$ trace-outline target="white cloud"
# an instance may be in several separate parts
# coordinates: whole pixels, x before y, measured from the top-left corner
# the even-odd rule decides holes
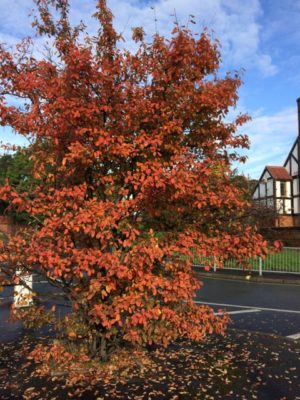
[[[262,12],[260,0],[208,0],[204,1],[194,0],[161,0],[144,2],[136,0],[107,0],[115,16],[116,29],[123,34],[127,42],[126,46],[131,46],[131,26],[143,26],[144,30],[151,36],[155,33],[156,27],[161,34],[168,36],[173,26],[174,18],[174,8],[178,19],[181,24],[187,22],[189,14],[193,14],[197,23],[194,29],[201,31],[204,26],[208,26],[214,36],[220,39],[225,69],[253,68],[264,76],[271,76],[277,73],[277,68],[273,63],[271,55],[265,53],[261,50],[262,28],[259,22]],[[252,149],[248,152],[249,160],[244,169],[251,174],[258,174],[261,168],[270,160],[277,158],[279,164],[283,162],[284,155],[288,150],[296,135],[296,113],[294,109],[287,109],[273,115],[264,115],[263,110],[256,110],[253,121],[247,125],[247,131],[252,142]],[[32,0],[0,0],[0,40],[13,44],[22,37],[32,32],[28,14],[33,4]],[[95,10],[95,0],[71,0],[71,22],[78,23],[81,19],[87,24],[87,29],[91,34],[95,34],[97,29],[97,22],[90,16]],[[42,40],[38,38],[38,43],[35,47],[35,54],[39,53],[37,49],[41,46]],[[154,5],[158,24],[155,24],[153,11],[150,6]]]
[[[270,56],[266,54],[262,54],[257,57],[257,59],[256,64],[260,71],[262,72],[263,76],[272,76],[276,75],[278,71],[278,67],[272,63],[272,60]]]
[[[180,24],[186,24],[190,13],[194,15],[197,22],[196,28],[199,32],[205,26],[214,31],[214,35],[221,40],[223,57],[227,69],[252,68],[258,69],[265,76],[274,75],[277,71],[277,67],[273,64],[271,56],[261,51],[261,27],[258,20],[262,13],[261,6],[259,0],[212,0],[208,1],[190,0],[162,0],[146,2],[131,0],[107,0],[115,16],[115,22],[117,30],[123,32],[125,38],[130,41],[132,26],[143,26],[146,32],[150,35],[154,34],[156,27],[161,34],[168,35],[173,26],[174,19],[171,15],[175,11]],[[0,0],[0,41],[5,34],[8,39],[10,35],[12,41],[16,38],[32,33],[28,16],[33,4],[32,0]],[[71,19],[77,23],[81,18],[87,23],[88,29],[91,33],[96,33],[96,22],[89,17],[94,12],[95,0],[71,0]],[[151,5],[155,6],[157,21],[156,25],[154,20],[154,12],[150,9]]]
[[[254,178],[258,178],[262,171],[265,165],[283,165],[284,162],[297,136],[297,108],[291,107],[282,110],[272,115],[261,115],[261,109],[256,115],[241,131],[247,133],[251,142],[250,150],[247,152],[248,160],[240,169]]]
[[[189,14],[194,15],[197,22],[196,29],[201,30],[205,25],[214,32],[214,36],[220,39],[222,46],[223,61],[231,68],[253,68],[257,69],[265,76],[269,76],[273,75],[277,72],[277,68],[272,62],[271,56],[260,51],[260,42],[261,27],[257,21],[262,11],[258,0],[248,0],[241,2],[237,0],[214,0],[203,2],[196,0],[160,0],[154,4],[157,18],[157,26],[160,33],[166,35],[170,32],[174,18],[169,14],[173,14],[175,9],[178,20],[182,24],[187,22]],[[153,11],[150,9],[149,5],[139,6],[127,0],[123,2],[121,8],[118,0],[109,1],[119,26],[121,27],[121,21],[124,26],[129,15],[131,17],[125,35],[128,37],[130,33],[130,26],[135,25],[143,26],[146,32],[154,33],[155,27]]]
[[[20,38],[25,36],[31,33],[31,22],[28,17],[29,14],[32,10],[34,5],[33,1],[29,0],[0,0],[0,32],[12,36],[16,38]]]

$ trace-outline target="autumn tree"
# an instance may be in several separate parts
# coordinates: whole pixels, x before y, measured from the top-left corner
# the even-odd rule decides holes
[[[255,179],[251,179],[251,177],[249,176],[245,176],[244,174],[240,174],[238,170],[234,169],[232,172],[231,176],[231,180],[233,181],[235,186],[239,188],[244,194],[244,198],[247,200],[252,200],[252,195],[255,187],[258,181]]]
[[[12,154],[3,154],[0,158],[0,183],[2,187],[7,179],[10,181],[11,185],[15,187],[19,193],[20,192],[27,191],[31,189],[30,187],[33,183],[32,168],[32,163],[30,159],[30,149],[26,148],[24,149],[20,149]]]
[[[33,166],[30,158],[31,152],[29,147],[24,149],[19,149],[13,153],[5,153],[0,156],[0,185],[3,186],[6,180],[9,180],[10,184],[18,193],[27,192],[33,189],[33,186],[37,184],[37,182],[33,177],[33,172],[32,170]],[[16,222],[21,223],[29,222],[30,218],[26,213],[15,212],[13,208],[10,211],[7,202],[0,201],[0,214],[6,213],[8,215],[12,216]]]
[[[243,193],[244,199],[248,201],[250,205],[249,207],[245,208],[243,213],[236,214],[231,216],[230,219],[239,218],[246,225],[251,225],[255,226],[258,230],[260,232],[262,228],[275,225],[275,221],[279,214],[274,205],[269,205],[265,202],[263,203],[257,200],[253,199],[253,194],[256,187],[258,181],[242,174],[238,174],[237,170],[233,170],[231,176],[235,186]]]
[[[60,289],[72,304],[72,310],[64,326],[71,340],[75,338],[85,347],[87,356],[99,356],[105,361],[110,352],[123,343],[144,344],[166,344],[180,336],[200,341],[209,332],[223,333],[227,319],[216,315],[209,307],[194,305],[193,298],[201,285],[192,270],[192,257],[214,256],[218,262],[230,257],[243,261],[245,257],[263,254],[267,246],[252,226],[246,226],[231,216],[243,213],[248,205],[230,176],[231,160],[239,160],[238,148],[248,146],[247,138],[238,134],[237,129],[249,118],[242,114],[230,123],[224,119],[230,108],[236,105],[241,80],[237,74],[218,75],[221,59],[218,45],[205,30],[198,37],[187,29],[176,25],[169,40],[156,33],[148,44],[142,28],[133,28],[133,38],[137,44],[136,52],[124,50],[119,46],[120,36],[114,29],[112,15],[104,0],[98,0],[94,17],[100,23],[97,36],[88,36],[83,26],[71,27],[69,20],[69,5],[67,0],[36,0],[38,16],[34,22],[38,35],[46,36],[53,47],[50,56],[41,59],[35,58],[31,50],[31,41],[27,38],[12,51],[2,45],[0,49],[0,107],[1,125],[10,125],[16,132],[30,138],[34,175],[39,185],[19,194],[8,180],[0,190],[1,198],[18,212],[27,212],[35,221],[1,248],[1,260],[6,266],[5,272],[16,282],[22,278],[16,275],[16,266],[22,274],[39,273]],[[23,99],[22,108],[7,102],[6,95]],[[67,338],[62,345],[67,346]]]

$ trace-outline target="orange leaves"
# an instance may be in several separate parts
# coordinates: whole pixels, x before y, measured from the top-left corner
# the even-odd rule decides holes
[[[35,60],[31,54],[26,63],[0,48],[0,99],[8,94],[28,98],[28,108],[20,109],[5,103],[0,105],[1,123],[30,138],[37,186],[20,195],[6,183],[0,190],[0,198],[17,211],[27,211],[31,224],[0,250],[0,260],[8,261],[8,274],[13,276],[17,264],[42,275],[61,289],[73,304],[74,320],[84,322],[84,336],[90,338],[101,331],[108,341],[115,336],[137,343],[167,343],[180,335],[199,340],[207,333],[223,333],[228,318],[217,318],[210,309],[193,306],[192,299],[201,285],[192,272],[192,249],[197,257],[207,256],[206,269],[215,263],[219,266],[228,258],[234,258],[241,263],[248,257],[265,254],[268,246],[252,227],[242,222],[249,205],[230,178],[231,159],[240,159],[235,150],[247,146],[247,138],[236,134],[238,127],[249,119],[242,114],[229,124],[225,118],[231,106],[236,104],[240,79],[237,75],[218,77],[220,57],[218,44],[204,31],[198,39],[187,29],[176,27],[170,40],[156,34],[152,43],[144,43],[144,31],[137,27],[133,32],[134,39],[139,43],[136,53],[121,51],[117,45],[118,34],[113,29],[112,16],[105,2],[100,0],[95,15],[100,23],[99,35],[83,42],[75,31],[66,29],[53,21],[50,11],[39,2],[42,23],[36,23],[39,32],[53,35],[53,42],[58,60]],[[64,325],[65,334],[74,342],[80,339],[79,329]],[[69,358],[62,346],[52,348],[57,359]]]
[[[76,339],[77,338],[77,334],[73,331],[72,331],[68,333],[68,337],[71,339]]]
[[[144,38],[145,33],[142,27],[134,27],[136,28],[132,28],[132,37],[135,42],[142,42]]]
[[[19,212],[21,212],[25,210],[27,201],[26,197],[24,194],[20,194],[16,191],[14,187],[11,186],[8,180],[6,180],[4,186],[0,187],[0,199],[6,202],[8,202],[8,209],[15,209]]]
[[[273,244],[274,248],[278,251],[281,251],[283,247],[283,243],[280,241],[279,240],[275,240]]]

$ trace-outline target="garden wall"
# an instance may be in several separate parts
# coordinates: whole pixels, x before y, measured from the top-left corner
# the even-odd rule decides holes
[[[264,236],[266,240],[270,241],[279,240],[287,247],[299,247],[300,249],[300,227],[275,227],[271,228],[262,228],[260,229],[260,233]]]
[[[17,231],[18,228],[18,225],[14,224],[12,218],[8,216],[0,216],[0,232],[6,234],[4,235],[13,234]]]

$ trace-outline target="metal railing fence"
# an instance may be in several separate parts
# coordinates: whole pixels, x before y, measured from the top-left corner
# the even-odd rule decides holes
[[[260,257],[245,260],[249,265],[249,271],[257,271],[261,276],[265,272],[279,273],[283,273],[300,274],[300,248],[290,247],[284,247],[280,253],[276,253],[267,255],[265,259],[259,258]],[[204,257],[201,259],[195,257],[192,264],[196,267],[202,267],[208,264],[212,265],[213,270],[216,270],[216,266],[214,262],[213,257]],[[238,264],[233,258],[224,262],[223,267],[224,269],[233,270],[242,270],[245,268]]]

